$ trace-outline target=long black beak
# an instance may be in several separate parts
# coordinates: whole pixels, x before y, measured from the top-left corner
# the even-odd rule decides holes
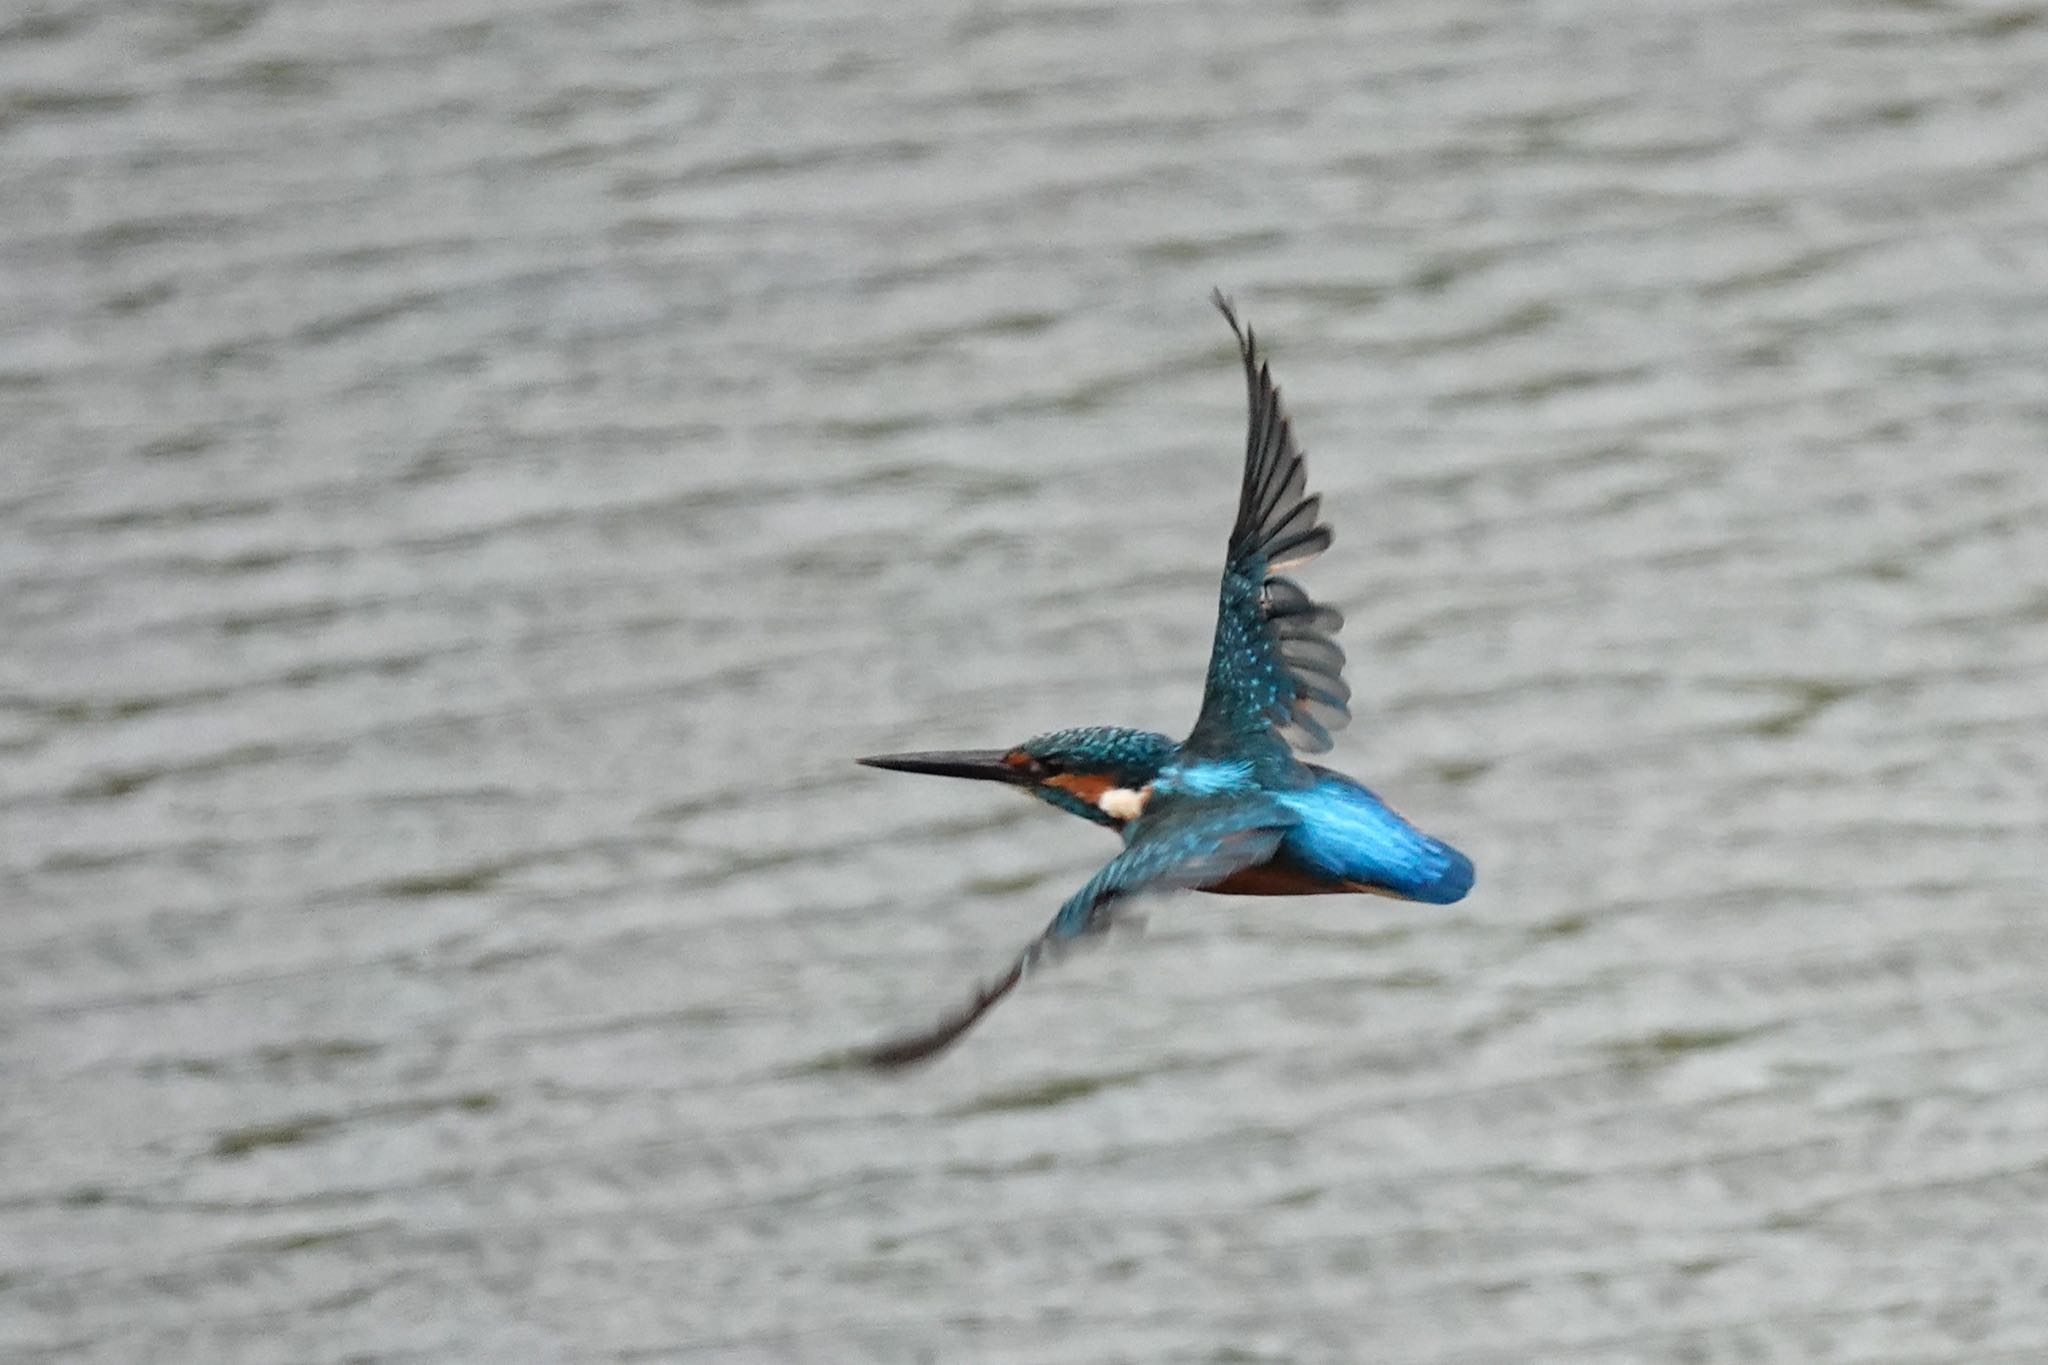
[[[867,766],[894,771],[998,781],[1019,785],[1029,784],[1030,779],[1027,774],[1009,766],[1005,761],[1007,750],[965,750],[919,752],[863,757],[856,761]]]

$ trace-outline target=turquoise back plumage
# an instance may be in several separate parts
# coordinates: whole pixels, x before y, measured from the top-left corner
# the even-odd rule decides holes
[[[1274,794],[1300,821],[1288,834],[1283,850],[1295,864],[1333,882],[1356,882],[1403,898],[1442,905],[1460,900],[1473,886],[1474,868],[1468,857],[1456,848],[1421,831],[1369,789],[1342,774],[1310,764],[1315,781],[1308,787]]]

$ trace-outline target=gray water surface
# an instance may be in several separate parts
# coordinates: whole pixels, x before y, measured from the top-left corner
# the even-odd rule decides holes
[[[0,27],[0,1358],[21,1362],[694,1361],[2033,1362],[2048,1358],[2048,920],[2048,11],[2036,5],[1811,3],[946,4],[16,0]],[[839,1048],[927,1020],[1001,965],[1115,841],[1007,793],[856,769],[861,752],[990,743],[1090,720],[1181,730],[1193,716],[1241,446],[1243,394],[1209,288],[1228,288],[1269,345],[1339,543],[1305,578],[1346,613],[1358,718],[1333,758],[1477,859],[1481,885],[1462,905],[1188,898],[1032,983],[931,1069],[887,1081],[831,1067]]]

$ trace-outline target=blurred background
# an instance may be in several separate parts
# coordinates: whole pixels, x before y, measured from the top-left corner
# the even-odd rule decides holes
[[[2048,1359],[2048,930],[2042,922],[2048,697],[2048,10],[2019,4],[1405,0],[1368,4],[10,0],[0,13],[0,1346],[8,1361],[769,1361],[1980,1362]],[[862,752],[1010,742],[1067,723],[1185,727],[1194,713],[1242,446],[1242,380],[1207,291],[1220,284],[1267,341],[1339,541],[1305,578],[1346,613],[1358,718],[1332,758],[1478,860],[1480,888],[1457,907],[1190,897],[1037,980],[934,1067],[888,1081],[832,1068],[834,1052],[955,1005],[1116,847],[1112,838],[1002,791],[856,769]]]

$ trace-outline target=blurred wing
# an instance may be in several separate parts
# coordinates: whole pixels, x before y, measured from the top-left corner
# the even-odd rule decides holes
[[[1255,339],[1219,292],[1212,297],[1237,336],[1248,385],[1250,414],[1241,496],[1221,585],[1218,619],[1202,709],[1188,743],[1199,752],[1223,752],[1274,731],[1301,752],[1321,752],[1331,748],[1330,732],[1348,724],[1350,690],[1341,677],[1345,654],[1333,638],[1343,623],[1340,612],[1317,603],[1281,571],[1308,562],[1330,546],[1333,533],[1319,521],[1320,496],[1305,496],[1305,465],[1267,367],[1257,356]]]
[[[1119,903],[1132,895],[1199,888],[1269,860],[1297,816],[1267,796],[1252,794],[1172,802],[1162,797],[1158,807],[1128,827],[1126,849],[1068,900],[1038,937],[1028,944],[1000,978],[981,987],[967,1006],[928,1029],[886,1042],[861,1054],[861,1060],[876,1068],[895,1068],[926,1060],[951,1045],[1007,994],[1053,950],[1108,929]]]

